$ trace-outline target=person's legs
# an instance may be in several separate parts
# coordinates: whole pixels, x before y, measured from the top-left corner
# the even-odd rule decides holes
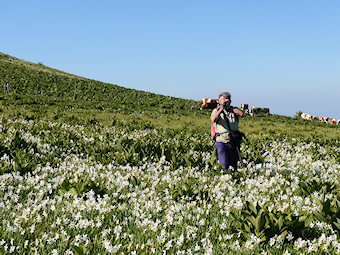
[[[230,171],[229,168],[231,165],[234,169],[235,172],[237,169],[237,163],[239,159],[239,155],[236,147],[231,145],[230,143],[226,143],[216,142],[216,144],[218,155],[219,162],[221,163],[224,169]]]
[[[216,142],[216,147],[217,149],[219,162],[222,164],[223,168],[223,169],[227,170],[228,169],[230,164],[229,162],[228,147],[228,143]]]
[[[235,172],[237,169],[237,164],[239,160],[239,156],[238,149],[236,146],[232,146],[230,143],[229,154],[230,164],[234,169]]]

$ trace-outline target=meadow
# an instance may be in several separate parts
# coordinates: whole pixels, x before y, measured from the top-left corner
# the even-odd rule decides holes
[[[240,129],[247,134],[248,140],[243,142],[241,147],[242,157],[238,172],[231,174],[225,172],[217,162],[216,150],[210,136],[209,111],[200,111],[196,102],[178,99],[121,89],[115,95],[128,103],[122,103],[118,100],[108,100],[106,94],[100,99],[98,92],[89,99],[92,91],[99,91],[102,84],[91,81],[82,97],[72,97],[73,87],[66,92],[71,95],[68,99],[63,92],[59,95],[34,94],[36,84],[28,86],[23,93],[18,85],[15,91],[0,94],[0,254],[243,254],[340,254],[340,187],[339,180],[340,158],[340,127],[277,115],[263,115],[241,118]],[[13,79],[12,84],[38,75],[44,81],[54,71],[42,66],[19,61],[5,55],[1,63],[5,68],[0,73],[1,82]],[[52,78],[57,81],[55,89],[67,83],[63,79],[69,74],[59,74]],[[130,93],[144,94],[129,103]],[[107,85],[107,91],[118,89]],[[24,72],[19,71],[32,66]]]

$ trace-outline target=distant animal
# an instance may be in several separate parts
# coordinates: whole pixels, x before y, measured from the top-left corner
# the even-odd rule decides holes
[[[199,103],[201,106],[200,110],[207,109],[214,109],[216,108],[218,104],[218,100],[216,99],[207,98],[203,98]]]
[[[326,117],[322,117],[322,116],[318,118],[318,121],[321,122],[328,123],[328,119],[330,118]]]
[[[319,116],[311,116],[311,119],[315,121],[319,121]]]
[[[249,110],[248,109],[248,104],[241,104],[241,108],[240,106],[241,111]]]
[[[249,111],[249,114],[252,116],[258,113],[258,110],[259,108],[253,105],[253,107],[252,105]]]
[[[269,108],[262,107],[258,107],[253,105],[250,110],[249,112],[251,116],[255,116],[254,115],[263,113],[265,114],[269,114],[270,112]]]
[[[334,118],[330,117],[332,118],[329,118],[329,123],[332,124],[337,124],[337,122]]]
[[[337,121],[337,125],[339,125],[340,123],[340,117]]]
[[[269,114],[270,112],[269,108],[261,107],[260,110],[261,113]]]
[[[306,113],[301,113],[300,117],[303,119],[308,120],[312,120],[312,116],[310,114]]]

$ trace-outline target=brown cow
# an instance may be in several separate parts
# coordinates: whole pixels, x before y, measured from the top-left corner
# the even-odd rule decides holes
[[[340,123],[340,117],[337,121],[337,125],[339,125]]]
[[[329,119],[329,123],[332,124],[337,124],[337,122],[334,118],[330,117]]]
[[[214,109],[216,108],[218,104],[218,100],[216,99],[204,98],[198,103],[201,105],[202,105],[200,109],[202,110],[205,109]]]

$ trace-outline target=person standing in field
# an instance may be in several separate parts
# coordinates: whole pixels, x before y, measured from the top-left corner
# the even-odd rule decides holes
[[[237,169],[237,163],[239,159],[239,153],[240,143],[231,142],[229,132],[238,130],[238,126],[239,118],[243,116],[243,111],[237,108],[230,105],[231,101],[231,94],[227,92],[223,92],[219,94],[219,106],[212,111],[211,116],[211,121],[212,121],[217,135],[216,140],[216,146],[218,154],[218,158],[224,169],[231,173],[230,166],[235,172]]]

